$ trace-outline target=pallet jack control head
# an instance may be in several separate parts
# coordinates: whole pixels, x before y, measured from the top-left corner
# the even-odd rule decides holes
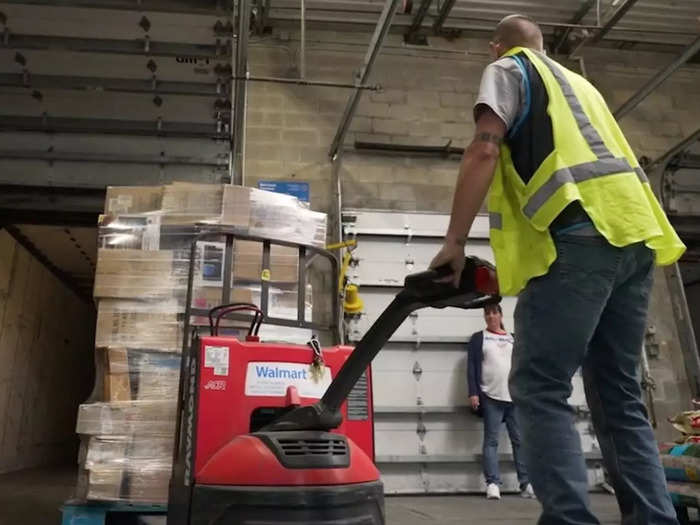
[[[451,269],[447,266],[409,275],[405,279],[404,286],[391,303],[365,334],[326,391],[322,399],[313,405],[299,407],[285,414],[265,427],[262,431],[332,430],[342,423],[341,405],[379,351],[403,322],[413,311],[427,307],[441,308],[450,307],[469,309],[481,308],[500,301],[495,268],[491,263],[475,257],[466,257],[459,285],[455,287],[452,282],[442,280],[451,275]]]

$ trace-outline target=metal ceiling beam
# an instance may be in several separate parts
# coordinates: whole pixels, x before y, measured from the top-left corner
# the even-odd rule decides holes
[[[601,41],[617,24],[624,16],[639,0],[624,0],[624,2],[603,25],[603,26],[590,36],[582,40],[568,56],[572,56],[579,52],[587,43],[591,43],[595,44]]]
[[[418,33],[421,31],[425,17],[433,0],[421,0],[421,2],[409,28],[403,37],[407,43],[415,44]]]
[[[218,45],[196,44],[151,41],[146,39],[125,40],[111,39],[94,39],[71,37],[18,34],[9,33],[2,47],[13,49],[36,50],[49,50],[75,52],[136,55],[154,57],[180,57],[210,59],[223,59],[229,57],[231,53],[229,41],[225,39]]]
[[[571,19],[570,24],[579,24],[596,4],[596,0],[585,0],[579,9]],[[554,54],[558,54],[560,49],[568,43],[569,36],[573,28],[569,27],[562,29],[552,48]]]
[[[136,93],[146,93],[156,95],[172,95],[195,96],[228,97],[225,84],[219,84],[199,82],[162,81],[155,79],[149,80],[118,78],[88,77],[65,75],[41,75],[31,74],[27,75],[11,73],[0,73],[0,86],[7,87],[29,88],[40,90],[67,90]]]
[[[40,117],[0,115],[0,131],[18,131],[64,133],[82,133],[116,135],[161,136],[185,138],[196,138],[229,140],[229,136],[224,130],[218,129],[216,124],[181,122],[155,121],[139,121],[108,119],[89,119],[58,117]]]
[[[698,36],[675,60],[649,80],[642,88],[633,95],[614,112],[614,116],[618,119],[622,118],[630,112],[645,99],[658,87],[664,82],[676,71],[700,51],[700,36]]]
[[[232,94],[233,102],[231,129],[231,179],[233,185],[244,185],[245,127],[247,88],[245,77],[248,73],[248,42],[252,5],[252,0],[238,0],[238,35],[236,46],[235,62],[232,66],[236,78],[233,85],[234,90]]]
[[[200,6],[206,2],[194,2],[163,0],[143,0],[139,2],[132,0],[2,0],[4,4],[40,6],[86,8],[135,11],[142,12],[157,12],[222,16],[226,15],[231,11],[226,9],[230,4],[229,2],[209,2],[214,5],[209,8]]]
[[[69,289],[75,293],[81,300],[87,303],[92,303],[92,299],[87,291],[80,287],[70,274],[57,267],[29,238],[22,233],[20,229],[13,225],[7,224],[3,226],[12,237],[22,246],[62,283]]]
[[[437,17],[433,25],[433,29],[436,34],[440,33],[444,30],[444,26],[445,22],[456,2],[456,0],[443,0],[443,4],[440,6]]]
[[[376,26],[361,68],[355,80],[358,85],[362,85],[367,84],[373,67],[377,57],[380,51],[384,40],[391,26],[394,15],[401,0],[386,0],[385,4]],[[338,128],[332,143],[329,154],[332,160],[342,147],[351,122],[353,118],[361,97],[362,89],[355,89],[350,96],[347,103]]]
[[[228,167],[228,161],[224,159],[207,158],[188,156],[142,155],[115,155],[80,152],[68,152],[33,150],[0,150],[0,160],[17,160],[59,162],[88,163],[130,164],[149,165],[166,165]]]

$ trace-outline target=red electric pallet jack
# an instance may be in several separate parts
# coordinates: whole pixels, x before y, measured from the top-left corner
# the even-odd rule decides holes
[[[373,424],[370,365],[375,356],[410,313],[423,307],[477,309],[498,301],[495,269],[490,263],[469,256],[458,287],[438,281],[450,273],[449,267],[408,275],[403,288],[355,347],[339,346],[323,349],[313,341],[307,346],[258,342],[257,332],[263,321],[299,328],[328,329],[338,335],[339,307],[333,293],[332,322],[324,327],[306,319],[302,294],[298,293],[297,320],[268,317],[269,282],[261,279],[261,305],[233,303],[202,311],[191,307],[195,264],[190,264],[175,452],[167,519],[168,525],[384,525],[383,487],[374,460]],[[231,283],[233,238],[262,242],[262,269],[270,267],[270,245],[295,246],[299,251],[299,290],[303,290],[309,259],[318,256],[327,260],[337,278],[338,264],[331,253],[312,247],[240,235],[224,228],[200,233],[192,244],[191,261],[195,261],[197,242],[217,235],[226,237],[223,270],[223,297],[228,300]],[[246,341],[219,334],[220,318],[251,321]],[[210,335],[203,335],[189,324],[191,316],[209,316]],[[242,314],[242,310],[252,310],[254,315]]]

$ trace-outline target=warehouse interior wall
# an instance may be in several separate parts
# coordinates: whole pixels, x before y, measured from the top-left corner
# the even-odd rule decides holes
[[[40,466],[75,463],[79,443],[74,429],[78,405],[88,396],[93,384],[93,347],[95,315],[93,305],[79,298],[39,261],[2,228],[0,237],[0,473]]]
[[[381,84],[382,91],[364,93],[346,139],[340,171],[343,207],[416,211],[449,212],[460,159],[373,153],[352,148],[356,140],[390,144],[466,147],[474,130],[472,111],[482,71],[489,62],[486,39],[430,39],[430,47],[405,46],[400,35],[388,35],[369,82]],[[261,179],[309,181],[313,209],[330,212],[332,172],[328,151],[350,92],[346,90],[254,82],[249,84],[246,144],[246,185],[255,185]],[[688,102],[700,98],[699,65],[690,65],[678,71],[620,123],[638,157],[657,158],[695,130],[700,119],[700,105]],[[665,272],[658,269],[649,318],[650,369],[657,386],[654,395],[658,423],[657,436],[661,440],[674,438],[674,431],[665,421],[668,416],[690,408],[691,394]],[[614,110],[674,57],[670,54],[620,50],[588,49],[582,62],[563,62],[571,69],[582,72],[596,85]],[[348,82],[360,65],[370,36],[364,33],[307,31],[307,78]],[[296,74],[300,38],[294,33],[280,33],[266,42],[250,44],[250,75],[290,76]]]
[[[472,108],[483,68],[488,63],[487,38],[431,38],[428,46],[404,45],[402,34],[389,34],[369,80],[384,89],[364,93],[348,133],[340,170],[344,207],[416,211],[449,212],[460,158],[383,155],[353,149],[354,141],[371,141],[391,144],[465,147],[473,133]],[[0,386],[1,451],[0,472],[57,460],[73,454],[75,408],[91,386],[93,312],[2,231],[0,257],[0,314],[3,320],[0,348],[3,364]],[[330,212],[333,168],[327,154],[350,92],[346,89],[249,82],[246,116],[245,185],[254,186],[261,180],[295,180],[310,182],[312,209]],[[99,185],[156,184],[176,180],[219,182],[226,178],[226,140],[109,135],[2,132],[5,147],[137,155],[198,155],[207,159],[206,167],[125,164],[102,162],[50,162],[42,160],[0,160],[0,172],[30,185],[52,185],[57,179],[85,189]],[[123,94],[45,89],[35,98],[28,89],[8,89],[0,100],[0,113],[31,117],[74,117],[110,119],[185,120],[212,126],[214,112],[211,98],[170,96],[156,104],[153,94]],[[695,130],[700,119],[700,88],[697,65],[689,65],[681,69],[620,123],[637,154],[654,159]],[[660,422],[668,415],[689,407],[690,395],[665,275],[658,271],[649,324],[655,327],[648,343],[656,350],[650,364],[656,383],[657,414]],[[572,69],[585,72],[614,108],[620,105],[652,76],[675,58],[675,54],[586,48],[584,62],[566,62]],[[361,65],[370,37],[369,32],[308,30],[306,34],[306,74],[309,79],[350,82]],[[252,40],[249,49],[250,76],[294,77],[299,75],[300,37],[296,32],[277,28],[270,34]],[[118,57],[118,67],[98,53],[81,53],[84,62],[75,61],[75,53],[56,54],[26,53],[37,72],[59,72],[70,61],[80,65],[80,74],[110,76],[114,71],[140,79],[148,68],[147,57]],[[193,80],[208,67],[172,57],[158,57],[158,76]],[[0,54],[8,70],[21,72],[12,52]],[[674,434],[662,421],[658,436],[665,440]]]

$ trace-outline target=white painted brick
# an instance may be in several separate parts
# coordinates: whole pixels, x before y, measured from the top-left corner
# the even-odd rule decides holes
[[[426,120],[430,120],[448,123],[463,123],[473,125],[473,113],[471,107],[468,109],[452,107],[447,108],[423,108],[423,118]]]
[[[392,137],[391,142],[395,144],[409,145],[428,146],[443,146],[445,142],[441,137],[432,135],[433,136],[398,136]]]
[[[408,128],[408,133],[410,136],[423,137],[433,137],[441,135],[441,124],[437,122],[424,121],[422,122],[416,122],[411,124]]]
[[[291,128],[325,129],[337,127],[338,120],[335,116],[323,115],[313,112],[305,112],[303,113],[285,113],[283,116],[283,121],[285,126]]]
[[[347,135],[351,136],[351,141],[369,142],[391,143],[392,136],[391,134],[373,133],[350,133]]]
[[[376,118],[372,120],[372,128],[373,132],[394,135],[409,135],[410,123],[404,121],[385,119],[380,119]]]
[[[281,95],[268,95],[263,92],[258,93],[248,93],[248,106],[249,110],[258,111],[267,111],[275,109],[282,109],[285,105],[285,98]]]
[[[250,126],[261,125],[264,123],[264,119],[265,113],[261,111],[248,111],[245,117],[246,125]]]
[[[393,183],[391,184],[379,184],[379,198],[386,199],[404,201],[416,201],[416,193],[414,185],[408,184]]]
[[[392,173],[392,169],[388,167],[377,166],[373,166],[370,164],[365,165],[359,165],[349,166],[348,168],[352,173],[353,179],[359,182],[391,182],[395,180]]]
[[[301,162],[301,154],[300,147],[296,144],[289,144],[285,143],[280,145],[276,146],[277,153],[279,157],[285,164],[291,162]]]
[[[649,156],[654,157],[654,153],[659,152],[663,152],[675,145],[676,141],[667,137],[657,137],[649,133],[642,136],[641,141],[641,145],[643,149],[643,154]]]
[[[282,142],[306,146],[314,146],[319,145],[319,133],[317,130],[303,129],[286,129],[282,131]]]
[[[319,113],[324,114],[340,115],[345,107],[344,103],[339,101],[324,99],[320,99],[316,101],[316,106]]]
[[[251,160],[282,160],[282,153],[279,144],[273,144],[275,145],[247,142],[245,150],[246,157],[246,161]]]
[[[369,97],[371,101],[376,103],[379,102],[397,104],[401,104],[406,103],[406,94],[404,91],[391,89],[388,89],[383,91],[377,92],[372,92]]]
[[[385,118],[388,117],[390,105],[387,103],[374,103],[370,101],[364,99],[359,102],[357,111],[357,115],[364,116]],[[343,110],[342,106],[339,110],[339,112]]]
[[[408,91],[408,105],[423,108],[436,108],[440,107],[440,99],[438,93],[434,91]]]
[[[246,179],[251,178],[259,178],[266,179],[278,177],[282,172],[282,161],[260,160],[250,160],[246,159],[245,166],[245,173]]]
[[[440,95],[440,102],[442,107],[472,108],[474,98],[466,93],[459,93],[442,92]]]
[[[424,119],[424,114],[435,109],[422,108],[406,105],[392,105],[389,106],[387,117],[394,119],[408,121],[420,120]]]
[[[271,112],[269,111],[264,113],[263,120],[264,125],[269,126],[279,126],[283,124],[284,119],[282,114],[278,112]]]
[[[281,132],[279,128],[271,127],[266,127],[248,126],[246,130],[246,142],[257,143],[279,143],[282,138]]]
[[[469,138],[473,135],[474,127],[471,123],[444,123],[440,125],[441,136],[447,137],[451,137],[456,139],[460,139]]]
[[[299,147],[301,162],[317,162],[329,159],[328,158],[328,152],[329,148],[326,146],[303,146]]]
[[[359,116],[355,116],[352,120],[350,129],[356,132],[367,133],[372,132],[372,119],[368,117]]]
[[[666,137],[671,137],[678,138],[682,137],[682,130],[680,125],[678,122],[670,121],[665,121],[663,122],[658,122],[653,128],[654,132],[659,136]]]

